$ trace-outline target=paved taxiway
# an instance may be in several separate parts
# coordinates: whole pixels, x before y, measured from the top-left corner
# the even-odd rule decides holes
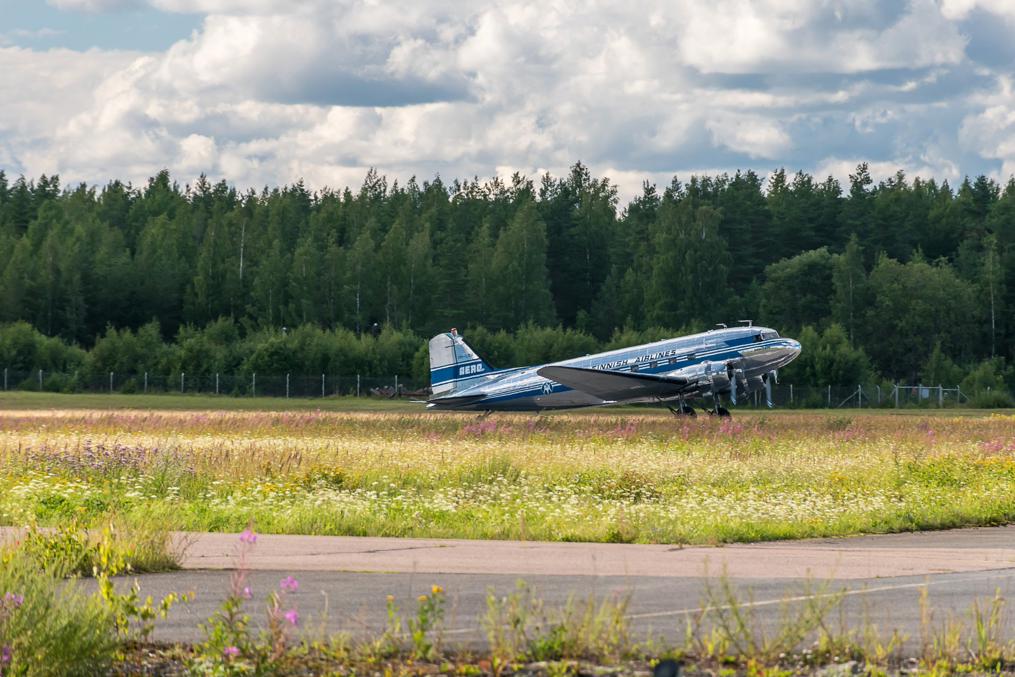
[[[301,587],[292,597],[306,630],[346,631],[358,636],[378,633],[384,626],[386,595],[393,594],[407,615],[415,608],[415,598],[437,583],[448,591],[447,640],[466,645],[482,645],[479,619],[485,610],[487,589],[506,595],[523,578],[550,605],[562,604],[570,595],[629,596],[628,612],[636,634],[651,633],[672,639],[682,635],[687,618],[696,614],[704,602],[707,584],[724,571],[762,623],[774,623],[787,604],[804,604],[809,596],[844,590],[843,614],[833,616],[855,627],[866,620],[887,632],[897,628],[916,642],[920,634],[920,593],[926,586],[938,622],[967,616],[972,601],[1015,592],[1015,527],[991,528],[712,547],[326,537],[261,535],[246,559],[255,600],[249,607],[255,618],[260,615],[261,601],[287,574],[298,578]],[[140,576],[143,593],[157,595],[173,590],[196,592],[195,602],[175,610],[156,630],[157,640],[199,640],[198,624],[209,617],[226,594],[239,543],[237,534],[180,535],[188,544],[181,572]]]

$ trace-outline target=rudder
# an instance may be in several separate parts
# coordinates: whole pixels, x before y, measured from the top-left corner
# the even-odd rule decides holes
[[[447,396],[475,385],[479,382],[480,377],[493,371],[464,341],[454,328],[451,331],[434,336],[429,343],[431,389],[433,396]]]

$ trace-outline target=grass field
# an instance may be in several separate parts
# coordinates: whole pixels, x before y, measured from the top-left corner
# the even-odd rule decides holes
[[[160,409],[99,409],[92,401],[116,396],[86,396],[77,410],[60,397],[46,405],[20,394],[0,400],[0,522],[12,525],[116,522],[178,529],[239,531],[252,523],[261,532],[560,540],[708,543],[997,524],[1015,520],[1015,417],[1008,415],[884,415],[852,412],[749,414],[730,420],[683,420],[640,410],[534,416],[499,415],[483,420],[471,415],[421,413],[408,403],[383,403],[392,410],[356,411],[359,401],[310,401],[322,410],[260,411],[191,410],[180,402],[225,404],[237,400],[156,396]],[[323,411],[330,404],[346,411]]]

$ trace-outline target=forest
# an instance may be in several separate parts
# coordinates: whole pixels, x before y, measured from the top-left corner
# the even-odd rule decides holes
[[[397,374],[426,383],[425,339],[455,326],[495,367],[540,362],[749,319],[801,340],[805,352],[787,371],[797,383],[846,385],[877,380],[955,384],[972,377],[1001,389],[1015,385],[1010,365],[1015,352],[1015,178],[1002,187],[983,175],[956,185],[897,174],[876,183],[863,163],[847,182],[779,170],[765,177],[752,171],[674,179],[663,188],[645,182],[641,194],[622,206],[616,186],[578,162],[565,176],[395,182],[371,169],[358,189],[308,191],[304,183],[247,192],[203,177],[182,187],[164,170],[139,187],[115,180],[104,186],[63,186],[57,176],[13,179],[0,171],[0,367],[91,375],[152,373]]]

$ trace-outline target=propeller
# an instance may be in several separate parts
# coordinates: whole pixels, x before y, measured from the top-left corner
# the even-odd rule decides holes
[[[743,369],[736,363],[732,361],[727,363],[727,372],[730,383],[730,389],[731,405],[737,406],[737,393],[742,386],[746,395],[748,393],[747,384],[747,380]]]

